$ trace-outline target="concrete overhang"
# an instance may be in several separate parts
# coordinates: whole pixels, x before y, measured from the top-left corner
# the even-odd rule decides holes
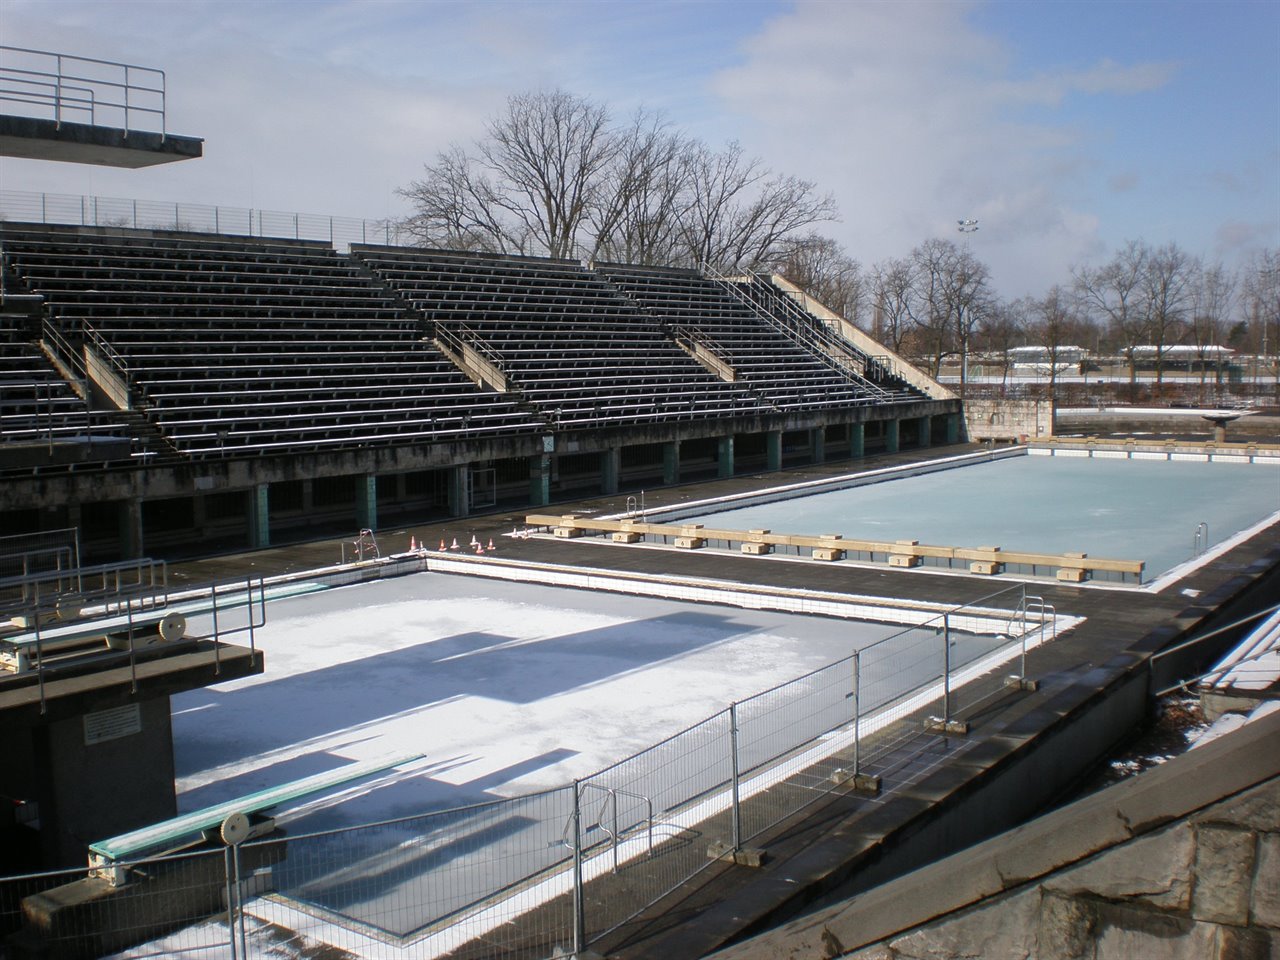
[[[135,169],[183,160],[200,158],[203,154],[203,139],[146,131],[128,131],[117,128],[21,116],[0,115],[0,156],[78,163]]]

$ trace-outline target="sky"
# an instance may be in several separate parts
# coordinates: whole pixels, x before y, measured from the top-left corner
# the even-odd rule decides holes
[[[471,144],[511,94],[557,88],[604,102],[620,121],[640,107],[663,113],[677,129],[717,146],[734,139],[776,171],[803,177],[834,196],[841,218],[819,227],[865,266],[903,255],[932,236],[963,242],[989,266],[1003,296],[1040,295],[1082,263],[1102,263],[1128,240],[1177,244],[1191,254],[1238,268],[1260,249],[1280,246],[1280,4],[1272,0],[1013,0],[1009,2],[816,0],[577,0],[437,2],[430,0],[151,0],[0,0],[0,44],[158,67],[167,73],[168,130],[205,139],[203,159],[136,171],[0,158],[0,189],[186,202],[376,219],[410,212],[398,193],[450,144]],[[980,221],[971,237],[956,232],[959,218]]]

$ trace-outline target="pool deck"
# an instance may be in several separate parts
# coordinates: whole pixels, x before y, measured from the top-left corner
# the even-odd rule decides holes
[[[838,792],[754,843],[768,849],[764,867],[756,869],[719,863],[592,947],[602,955],[621,958],[696,957],[787,918],[828,896],[864,889],[1008,828],[1054,803],[1096,760],[1133,732],[1134,710],[1146,711],[1147,655],[1174,642],[1230,621],[1280,589],[1280,537],[1274,525],[1157,594],[1035,581],[1033,590],[1062,613],[1088,618],[1079,628],[1028,654],[1027,675],[1039,681],[1039,689],[1008,695],[974,717],[962,750],[956,738],[933,736],[886,779],[884,795],[876,800]],[[502,536],[524,526],[526,508],[464,519],[380,530],[377,539],[384,555],[408,549],[410,535],[427,544],[493,538],[499,558],[650,574],[733,580],[784,587],[961,605],[1017,582],[1015,578],[949,575],[838,563],[783,561],[698,551],[676,551]],[[645,491],[647,509],[979,450],[979,445],[957,445]],[[329,540],[171,565],[170,586],[224,578],[301,572],[338,562],[343,541]],[[538,513],[622,514],[635,490],[551,505]],[[587,900],[618,910],[639,908],[650,896],[623,883]],[[1069,770],[1045,773],[1064,759]]]

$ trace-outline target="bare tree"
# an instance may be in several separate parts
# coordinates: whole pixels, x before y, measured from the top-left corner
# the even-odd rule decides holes
[[[1280,339],[1280,249],[1265,249],[1253,257],[1244,273],[1242,286],[1245,309],[1251,331],[1252,349],[1262,356],[1265,363]],[[1280,382],[1280,372],[1276,375]]]
[[[1236,296],[1236,277],[1219,262],[1199,270],[1192,290],[1191,331],[1201,368],[1201,384],[1206,382],[1210,348],[1222,348],[1226,342],[1228,324],[1232,315]],[[1214,358],[1216,365],[1216,380],[1221,383],[1222,367],[1222,356],[1219,350]]]
[[[967,361],[972,332],[992,301],[987,267],[966,251],[962,251],[953,241],[934,238],[926,241],[911,252],[915,268],[917,302],[922,309],[915,319],[926,344],[935,377],[947,355],[958,354],[960,361],[960,392],[963,397],[967,382]]]
[[[1157,386],[1163,382],[1164,357],[1168,347],[1181,341],[1192,303],[1193,281],[1199,269],[1197,261],[1174,243],[1169,243],[1150,253],[1146,260],[1142,289],[1147,315],[1147,327],[1155,353],[1155,369]]]
[[[983,316],[975,334],[975,347],[988,355],[990,359],[998,362],[1001,372],[1001,392],[1007,389],[1012,363],[1011,350],[1025,339],[1030,302],[1026,297],[1013,301],[993,301]]]
[[[954,353],[954,341],[948,302],[946,277],[955,245],[946,240],[930,239],[913,249],[911,257],[913,263],[914,295],[908,303],[911,311],[914,339],[918,344],[914,354],[927,364],[935,379],[940,373],[943,361]]]
[[[1049,394],[1051,398],[1055,396],[1060,365],[1066,362],[1067,353],[1065,348],[1078,345],[1082,324],[1075,308],[1076,304],[1067,292],[1055,284],[1043,297],[1030,300],[1026,319],[1028,340],[1045,349],[1049,375]]]
[[[558,90],[513,96],[471,152],[455,144],[425,168],[425,175],[400,191],[416,208],[404,227],[410,235],[427,245],[571,257],[588,250],[591,256],[652,263],[711,266],[726,270],[756,268],[776,259],[783,244],[805,228],[835,217],[835,203],[808,181],[771,171],[758,158],[749,158],[735,141],[718,151],[669,131],[662,118],[640,111],[623,130],[612,125],[605,105]]]
[[[804,237],[783,242],[778,252],[779,258],[768,266],[847,320],[859,326],[867,291],[867,284],[860,265],[846,253],[841,244],[831,238],[810,234]]]
[[[413,234],[426,242],[511,252],[539,252],[554,257],[569,257],[576,253],[580,232],[598,199],[601,176],[613,159],[617,141],[610,135],[608,110],[602,105],[558,90],[509,97],[504,112],[488,124],[487,137],[478,144],[474,156],[455,145],[439,156],[436,164],[426,168],[426,176],[400,192],[417,207],[409,226]]]
[[[690,146],[686,139],[670,131],[662,118],[638,111],[629,128],[618,133],[613,159],[600,192],[600,201],[590,215],[594,244],[592,258],[644,264],[666,264],[678,258],[680,222],[687,204],[686,185]]]
[[[830,196],[816,196],[814,183],[770,172],[758,158],[748,158],[738,142],[732,142],[718,152],[698,143],[690,151],[687,173],[688,201],[683,210],[681,233],[686,261],[692,265],[706,264],[721,270],[749,269],[765,265],[776,253],[779,244],[798,231],[835,216],[834,202]]]
[[[896,354],[901,351],[915,321],[916,284],[914,262],[909,259],[890,259],[874,267],[870,279],[872,310],[872,334],[879,341],[887,344]]]
[[[1135,348],[1148,340],[1149,320],[1143,297],[1143,287],[1150,251],[1141,241],[1130,241],[1110,262],[1098,268],[1083,266],[1073,269],[1075,290],[1084,311],[1113,332],[1125,355],[1129,367],[1131,390],[1136,383]]]
[[[411,237],[424,245],[493,252],[510,252],[520,246],[510,238],[492,198],[492,188],[471,158],[459,147],[454,146],[438,156],[436,164],[427,167],[425,176],[399,192],[414,203],[417,212],[405,221],[404,228]]]

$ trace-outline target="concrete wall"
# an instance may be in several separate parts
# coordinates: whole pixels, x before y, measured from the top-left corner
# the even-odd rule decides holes
[[[42,474],[28,479],[13,479],[0,486],[0,511],[55,508],[68,503],[168,498],[213,491],[248,490],[260,484],[321,477],[399,473],[541,454],[543,437],[529,436],[511,439],[463,441],[350,450],[302,456],[201,460],[177,466]],[[787,430],[809,429],[833,424],[890,421],[956,413],[956,401],[921,401],[889,407],[857,407],[810,414],[628,426],[620,429],[580,431],[555,435],[555,453],[595,453],[626,446]]]
[[[1024,437],[1031,438],[1052,436],[1054,419],[1053,402],[1048,400],[967,400],[964,405],[966,427],[970,441],[999,440],[1018,440]]]
[[[80,716],[72,716],[26,730],[13,731],[14,736],[31,736],[38,762],[34,771],[37,783],[18,796],[35,796],[39,804],[44,861],[46,865],[83,866],[87,844],[175,816],[176,812],[170,697],[159,696]]]

